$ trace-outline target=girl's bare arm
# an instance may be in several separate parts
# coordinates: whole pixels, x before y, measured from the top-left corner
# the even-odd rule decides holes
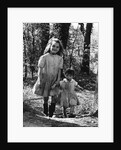
[[[42,74],[42,68],[40,66],[38,69],[38,79],[40,83],[40,78]]]
[[[77,84],[76,87],[76,89],[81,90],[83,90],[83,88]]]

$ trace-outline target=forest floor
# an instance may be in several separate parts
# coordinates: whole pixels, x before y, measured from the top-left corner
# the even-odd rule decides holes
[[[86,114],[89,112],[93,109],[95,109],[93,103],[94,105],[94,86],[90,86],[89,85],[91,82],[88,81],[89,84],[86,84],[87,88],[87,90],[85,86],[85,90],[80,92],[77,91],[77,93],[80,103],[80,105],[75,108],[75,113],[77,114],[75,118],[62,118],[62,108],[60,108],[57,104],[55,114],[52,118],[44,116],[42,112],[43,112],[43,101],[42,97],[37,96],[32,93],[32,89],[33,85],[35,82],[35,80],[31,80],[27,80],[27,82],[24,82],[23,93],[23,127],[98,127],[98,116],[93,116]],[[94,83],[95,78],[92,83],[95,84]],[[88,89],[88,87],[92,88],[90,89]],[[69,112],[69,108],[67,111]],[[84,82],[85,84],[85,79]],[[29,82],[31,81],[31,83]],[[92,81],[92,78],[91,79]]]

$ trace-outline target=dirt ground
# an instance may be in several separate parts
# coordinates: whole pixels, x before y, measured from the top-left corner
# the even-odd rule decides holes
[[[35,115],[34,113],[34,115],[28,112],[25,112],[23,116],[23,126],[26,127],[98,127],[98,118],[96,117],[90,117],[74,118],[51,118],[39,115]]]
[[[30,98],[26,100],[24,100],[23,115],[23,127],[98,127],[98,117],[90,116],[82,116],[84,115],[80,114],[80,110],[83,109],[83,114],[84,112],[85,107],[88,110],[93,108],[90,108],[94,105],[92,105],[93,99],[93,91],[92,93],[88,91],[84,91],[83,93],[79,93],[78,96],[80,100],[81,105],[79,106],[82,106],[75,109],[75,110],[78,115],[74,118],[61,118],[56,114],[59,114],[61,110],[59,109],[61,108],[56,108],[56,113],[55,117],[50,118],[48,117],[43,116],[42,112],[43,110],[43,103],[41,98],[37,98],[33,99]]]

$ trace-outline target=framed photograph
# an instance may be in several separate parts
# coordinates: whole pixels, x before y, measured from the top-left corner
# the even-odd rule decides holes
[[[104,8],[85,8],[77,7],[70,8],[66,7],[62,8],[44,8],[40,7],[36,8],[17,8],[7,7],[8,51],[8,142],[34,142],[38,143],[45,142],[68,142],[72,143],[97,142],[113,142],[113,111],[114,113],[113,106],[113,16],[114,10],[112,7]],[[68,75],[67,69],[73,70],[75,74]],[[43,68],[42,77],[40,73]],[[59,70],[61,70],[61,73],[59,77]]]

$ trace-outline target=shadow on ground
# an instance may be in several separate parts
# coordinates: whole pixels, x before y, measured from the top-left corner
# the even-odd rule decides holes
[[[43,107],[40,105],[42,105],[41,100],[35,100],[29,101],[31,100],[25,100],[23,103],[23,126],[26,127],[98,127],[98,118],[97,114],[96,116],[89,116],[83,117],[79,116],[76,118],[60,118],[56,117],[54,118],[50,118],[43,116]]]
[[[39,116],[34,115],[28,112],[26,112],[25,114],[24,112],[23,123],[24,121],[23,126],[26,127],[80,127],[80,125],[74,123],[70,123],[63,121],[60,120],[60,121],[55,120],[54,118],[50,118],[42,116],[39,115]]]

